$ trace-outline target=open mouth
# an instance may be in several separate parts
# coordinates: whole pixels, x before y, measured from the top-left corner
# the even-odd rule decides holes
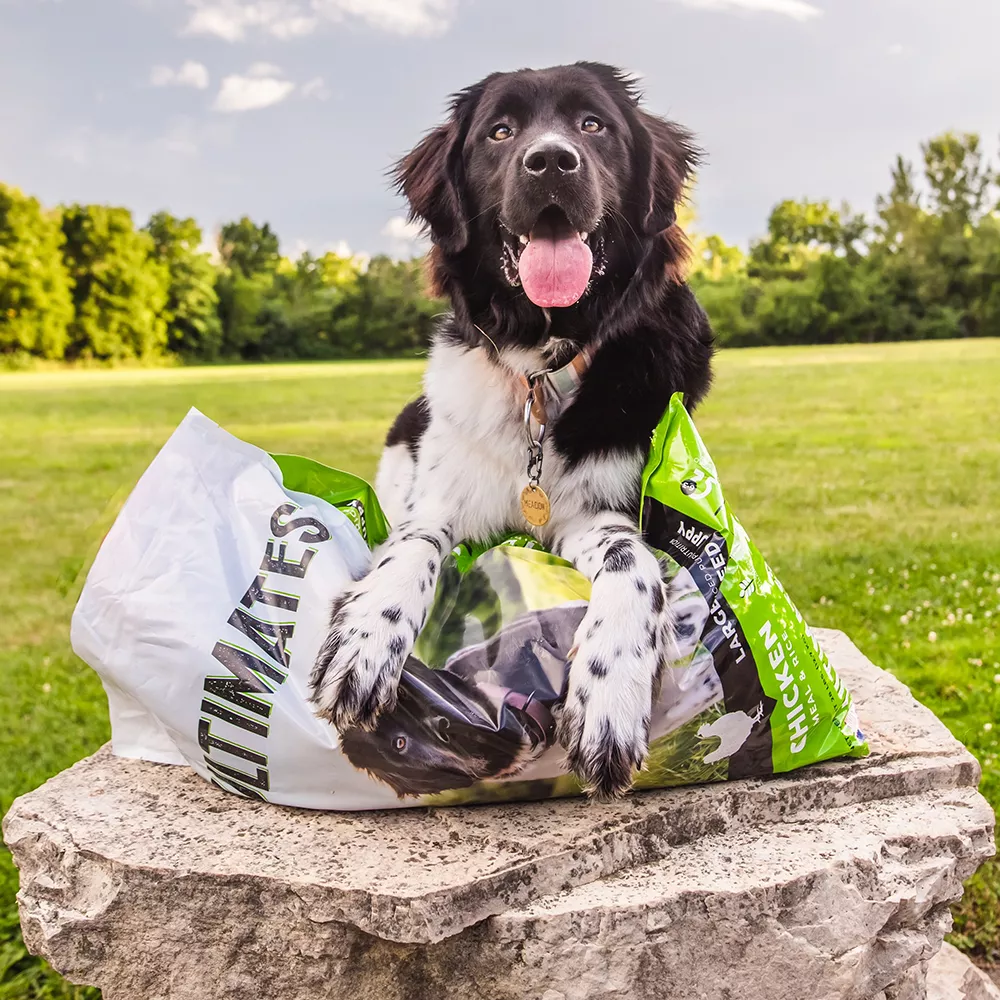
[[[585,295],[595,275],[604,273],[604,241],[599,228],[590,233],[577,231],[560,208],[551,206],[543,211],[527,234],[515,234],[501,223],[503,238],[503,267],[505,275],[512,286],[520,284],[531,301],[542,308],[558,308],[572,306]]]

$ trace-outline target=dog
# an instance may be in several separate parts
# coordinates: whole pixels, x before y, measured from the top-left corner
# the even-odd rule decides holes
[[[515,776],[555,744],[554,710],[564,687],[568,654],[587,605],[575,603],[522,615],[486,641],[462,648],[448,659],[440,670],[431,669],[411,655],[403,669],[394,707],[381,713],[372,729],[350,728],[342,732],[339,746],[353,765],[391,787],[400,798],[464,788],[480,782]]]
[[[643,543],[637,527],[642,474],[651,434],[675,391],[693,408],[710,388],[714,335],[685,278],[689,248],[676,222],[676,208],[699,157],[691,132],[642,108],[634,79],[607,64],[581,64],[493,74],[454,96],[448,117],[395,166],[397,185],[430,235],[429,274],[436,293],[449,298],[453,309],[434,334],[421,397],[404,409],[389,432],[375,485],[395,528],[375,556],[374,569],[334,601],[330,627],[310,677],[315,712],[339,729],[376,727],[379,713],[393,710],[400,673],[426,617],[444,555],[462,538],[485,538],[511,528],[527,530],[592,580],[592,601],[575,635],[575,655],[557,729],[570,766],[593,797],[610,798],[626,793],[647,754],[651,713],[665,667],[676,655],[674,614],[657,558]]]

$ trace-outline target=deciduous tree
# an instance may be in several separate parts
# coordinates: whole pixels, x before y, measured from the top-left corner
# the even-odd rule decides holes
[[[166,267],[169,277],[167,302],[163,315],[167,325],[167,346],[169,350],[190,357],[213,358],[220,352],[222,336],[218,296],[215,287],[217,272],[208,253],[201,250],[202,232],[193,218],[179,219],[164,211],[153,215],[144,230],[153,240],[152,258]]]
[[[64,259],[73,283],[74,317],[70,326],[69,356],[107,359],[148,358],[161,354],[167,345],[167,325],[164,313],[168,298],[169,273],[167,267],[152,257],[154,245],[150,235],[136,230],[130,212],[125,208],[96,205],[72,205],[63,211],[62,227],[65,238]]]
[[[0,184],[0,354],[20,351],[55,360],[63,356],[69,337],[68,326],[74,315],[70,280],[63,263],[62,254],[63,236],[58,212],[46,212],[36,199],[24,195],[17,189]]]

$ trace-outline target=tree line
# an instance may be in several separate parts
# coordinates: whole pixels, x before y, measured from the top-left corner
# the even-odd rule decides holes
[[[282,256],[277,234],[245,217],[220,228],[214,254],[205,252],[198,223],[160,212],[139,229],[127,208],[83,204],[46,210],[36,199],[0,183],[0,360],[12,364],[23,358],[126,360],[178,356],[188,361],[338,358],[411,354],[427,346],[434,320],[447,307],[424,293],[421,262],[304,253],[295,260]],[[849,342],[1000,335],[1000,177],[984,154],[978,135],[947,133],[923,144],[920,170],[899,156],[891,172],[891,185],[869,216],[823,202],[784,200],[771,211],[765,236],[744,252],[715,236],[699,235],[693,212],[681,219],[694,248],[691,280],[723,346]]]
[[[770,212],[766,237],[751,244],[747,255],[712,236],[694,237],[695,261],[692,284],[710,316],[721,343],[730,346],[889,341],[1000,335],[1000,176],[985,157],[979,135],[948,132],[923,144],[920,169],[899,156],[892,168],[890,190],[877,198],[873,216],[855,213],[847,203],[835,209],[829,202],[783,201]]]
[[[11,366],[31,356],[56,360],[153,360],[171,355],[193,361],[392,356],[416,352],[428,343],[434,320],[446,306],[424,294],[422,262],[305,252],[294,261],[281,255],[278,238],[267,224],[258,225],[247,217],[221,227],[215,254],[204,251],[198,223],[160,211],[139,229],[127,208],[80,204],[49,210],[16,189],[0,184],[0,360]]]

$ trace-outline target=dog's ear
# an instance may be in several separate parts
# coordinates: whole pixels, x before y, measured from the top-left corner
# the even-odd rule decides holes
[[[426,134],[414,149],[399,161],[394,170],[394,175],[398,189],[410,203],[410,220],[423,222],[429,227],[433,241],[448,252],[459,252],[466,246],[468,239],[468,228],[461,190],[461,153],[459,144],[457,122],[451,120]]]
[[[463,146],[470,122],[483,87],[484,82],[453,96],[449,120],[427,133],[414,149],[397,163],[392,172],[398,191],[406,197],[410,205],[410,220],[424,222],[429,228],[433,241],[447,253],[459,253],[468,244],[468,217],[464,194]]]
[[[669,228],[676,220],[676,204],[683,197],[685,187],[702,156],[691,133],[680,126],[650,113],[640,107],[641,93],[635,77],[613,66],[598,63],[583,62],[576,64],[595,76],[620,107],[629,122],[632,133],[635,164],[633,184],[635,213],[645,235],[654,236]]]
[[[674,123],[636,108],[636,190],[643,200],[639,206],[641,223],[645,235],[653,236],[669,228],[676,221],[676,204],[683,196],[687,184],[700,159],[700,152],[695,145],[691,133]]]

